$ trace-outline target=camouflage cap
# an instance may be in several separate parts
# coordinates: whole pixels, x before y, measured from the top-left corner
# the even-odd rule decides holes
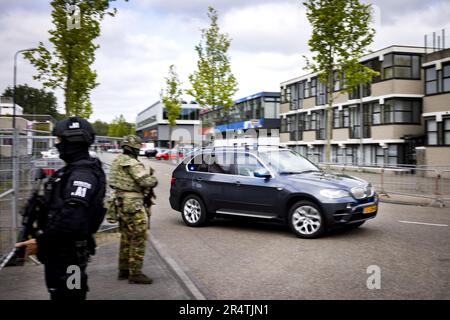
[[[140,137],[133,135],[127,135],[129,136],[125,136],[121,144],[121,147],[128,146],[135,149],[140,149],[141,147],[142,141]]]

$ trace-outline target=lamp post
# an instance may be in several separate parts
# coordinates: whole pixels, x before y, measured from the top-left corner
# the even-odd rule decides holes
[[[18,169],[18,158],[19,138],[18,131],[16,128],[16,93],[17,71],[17,57],[19,53],[27,52],[35,49],[31,48],[27,49],[18,50],[14,55],[13,85],[13,117],[12,122],[13,136],[12,151],[13,179],[12,184],[13,190],[12,209],[13,221],[12,228],[13,226],[12,238],[13,242],[17,240],[17,213],[18,191],[18,176],[19,178]]]

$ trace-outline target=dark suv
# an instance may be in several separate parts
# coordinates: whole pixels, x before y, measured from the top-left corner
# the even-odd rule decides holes
[[[296,235],[303,238],[315,238],[332,228],[338,226],[359,227],[367,220],[375,217],[378,209],[378,198],[372,186],[365,181],[351,176],[330,173],[323,171],[307,159],[288,149],[278,148],[260,148],[253,150],[246,148],[221,148],[205,149],[194,155],[189,156],[173,171],[170,193],[170,204],[173,209],[181,212],[183,220],[188,226],[195,227],[200,226],[215,216],[243,216],[287,223]]]

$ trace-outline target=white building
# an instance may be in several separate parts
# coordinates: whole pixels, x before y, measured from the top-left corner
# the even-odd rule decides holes
[[[157,147],[169,147],[169,135],[170,129],[166,111],[164,105],[161,101],[158,101],[139,113],[136,119],[136,133],[142,138],[144,142],[154,142]],[[176,126],[172,128],[172,141],[182,141],[185,143],[190,143],[194,140],[201,139],[201,122],[199,119],[199,114],[201,107],[195,103],[187,103],[183,102],[181,109],[181,113],[179,118],[176,122]]]
[[[11,115],[15,114],[14,113],[13,102],[12,98],[8,97],[0,97],[0,116]],[[17,104],[16,105],[16,115],[23,115],[23,108]]]

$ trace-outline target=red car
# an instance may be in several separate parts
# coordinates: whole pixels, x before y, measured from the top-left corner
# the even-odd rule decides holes
[[[164,150],[162,150],[156,154],[155,159],[157,160],[161,160],[161,159],[165,160],[181,158],[183,157],[183,153],[179,151],[177,156],[177,150],[175,149],[170,150],[166,149]]]

